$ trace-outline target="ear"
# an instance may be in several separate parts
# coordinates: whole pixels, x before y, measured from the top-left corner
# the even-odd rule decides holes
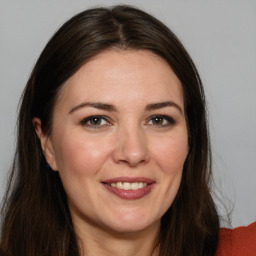
[[[50,136],[43,133],[41,125],[41,120],[38,118],[33,118],[32,122],[38,137],[41,143],[41,147],[44,155],[47,162],[50,166],[52,170],[56,171],[58,170],[55,158],[55,155],[52,143]]]

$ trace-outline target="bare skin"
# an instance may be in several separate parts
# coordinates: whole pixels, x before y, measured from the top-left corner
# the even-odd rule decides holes
[[[158,251],[155,247],[155,240],[157,236],[156,230],[159,226],[159,223],[155,223],[155,227],[150,227],[143,231],[139,232],[126,233],[114,232],[112,230],[108,230],[100,229],[100,233],[98,227],[87,229],[86,230],[84,226],[76,227],[77,233],[79,233],[81,238],[80,243],[80,247],[81,255],[86,256],[94,256],[101,255],[108,256],[117,255],[132,256],[130,255],[139,256],[158,256]]]
[[[52,169],[59,172],[68,199],[68,203],[73,223],[78,239],[82,256],[92,256],[104,255],[119,256],[158,256],[158,251],[154,250],[155,244],[160,227],[161,218],[171,205],[176,195],[180,185],[183,167],[188,151],[188,137],[184,109],[183,94],[180,82],[168,64],[161,58],[148,51],[123,50],[109,50],[100,54],[84,65],[69,79],[64,84],[54,109],[52,134],[48,135],[42,133],[40,120],[36,117],[33,122],[41,142],[42,148],[46,158]]]

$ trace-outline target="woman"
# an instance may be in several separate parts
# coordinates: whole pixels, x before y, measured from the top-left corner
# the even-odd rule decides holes
[[[137,9],[125,6],[117,6],[111,9],[101,8],[93,9],[80,13],[65,23],[48,43],[36,64],[24,92],[19,117],[17,151],[4,206],[5,216],[2,229],[1,255],[138,255],[216,255],[219,237],[219,218],[209,190],[211,175],[211,155],[208,136],[203,88],[197,70],[185,49],[172,32],[155,18]],[[220,239],[226,241],[233,236],[224,234]],[[221,255],[224,242],[220,242],[218,254]]]

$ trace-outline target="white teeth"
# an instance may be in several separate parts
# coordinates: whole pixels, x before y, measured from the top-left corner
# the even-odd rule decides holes
[[[122,189],[123,187],[122,182],[117,182],[116,185],[117,188]]]
[[[131,188],[131,184],[127,182],[124,182],[123,185],[124,190],[130,190]]]
[[[134,190],[138,189],[139,187],[137,181],[136,183],[132,183],[131,185],[131,189]]]
[[[138,188],[140,188],[140,189],[144,187],[144,183],[140,182],[139,184],[138,182]]]
[[[145,188],[143,187],[147,186],[147,183],[139,182],[135,182],[131,183],[127,182],[115,182],[117,183],[113,183],[109,184],[110,186],[115,187],[119,189],[128,190],[135,190]]]

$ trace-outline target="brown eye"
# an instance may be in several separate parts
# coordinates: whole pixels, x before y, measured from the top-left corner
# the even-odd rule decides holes
[[[93,127],[99,127],[104,126],[109,124],[108,120],[105,117],[101,116],[92,116],[88,117],[82,120],[80,123],[82,125]]]
[[[155,125],[162,125],[164,120],[162,117],[161,117],[155,116],[157,117],[152,118],[152,123]]]
[[[155,116],[151,116],[148,122],[149,125],[151,125],[159,127],[165,127],[170,126],[175,124],[176,122],[172,117],[164,115],[153,115]]]
[[[103,119],[98,117],[94,117],[88,121],[90,125],[101,125],[102,120]]]

